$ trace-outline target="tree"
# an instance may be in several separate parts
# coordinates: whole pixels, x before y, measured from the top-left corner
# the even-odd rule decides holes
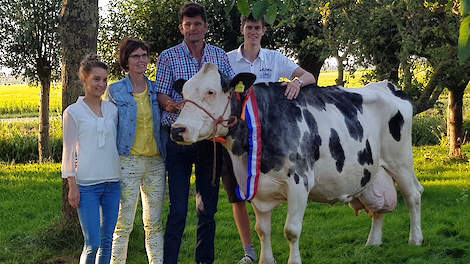
[[[42,162],[48,159],[50,154],[49,137],[49,98],[51,79],[54,79],[58,74],[60,40],[58,36],[58,14],[60,10],[60,0],[0,0],[0,17],[3,18],[0,27],[0,33],[3,37],[0,43],[0,48],[3,54],[0,58],[0,64],[13,69],[13,73],[18,76],[23,76],[34,82],[40,81],[41,91],[39,115],[40,124],[38,145],[39,155],[39,161]]]
[[[448,124],[447,128],[449,139],[449,155],[460,155],[460,143],[462,139],[462,102],[464,90],[470,79],[470,61],[463,62],[458,60],[458,30],[460,18],[459,14],[455,12],[455,1],[407,1],[403,0],[399,1],[384,0],[380,1],[364,0],[353,4],[358,6],[346,12],[336,9],[331,12],[343,13],[350,23],[344,24],[348,31],[353,33],[355,37],[353,44],[354,48],[348,49],[364,66],[373,65],[375,69],[375,79],[387,78],[398,82],[407,93],[413,98],[415,114],[433,107],[444,89],[449,90]],[[342,0],[329,1],[336,4]]]
[[[89,53],[96,53],[97,49],[98,19],[98,0],[84,0],[70,1],[64,0],[62,10],[60,14],[60,33],[62,44],[62,112],[71,104],[75,102],[79,96],[83,94],[82,84],[79,79],[78,74],[81,60]],[[68,202],[68,185],[65,178],[63,181],[62,206],[63,222],[64,226],[78,229],[78,224],[76,210],[71,207]]]

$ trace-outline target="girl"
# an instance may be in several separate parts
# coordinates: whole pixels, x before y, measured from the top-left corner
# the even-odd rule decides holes
[[[111,102],[103,101],[101,98],[107,87],[108,68],[97,55],[89,54],[81,63],[79,73],[80,79],[84,86],[85,96],[78,98],[77,102],[67,107],[63,114],[63,140],[62,177],[68,179],[69,188],[68,199],[71,206],[78,210],[79,219],[84,237],[84,245],[80,260],[80,264],[109,263],[111,252],[112,238],[118,215],[120,196],[120,187],[119,176],[120,172],[119,159],[116,143],[117,109]]]

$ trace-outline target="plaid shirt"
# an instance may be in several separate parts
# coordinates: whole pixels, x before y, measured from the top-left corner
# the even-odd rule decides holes
[[[158,66],[156,76],[157,92],[165,94],[171,97],[173,101],[178,102],[184,100],[181,95],[174,91],[173,86],[174,82],[179,79],[183,79],[188,80],[198,72],[202,65],[209,62],[216,64],[221,72],[227,76],[234,77],[233,71],[230,65],[229,60],[225,52],[219,48],[206,43],[205,46],[201,63],[191,55],[186,43],[183,41],[182,43],[162,52],[158,60]],[[176,114],[163,111],[161,121],[164,126],[170,126],[177,119],[178,115]]]

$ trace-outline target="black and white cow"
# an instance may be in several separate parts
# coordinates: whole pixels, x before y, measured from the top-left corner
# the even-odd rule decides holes
[[[366,245],[378,245],[382,243],[383,213],[393,210],[396,205],[395,181],[403,194],[410,212],[411,222],[409,244],[421,245],[423,241],[421,226],[421,194],[423,190],[414,173],[411,139],[412,106],[406,95],[386,80],[356,89],[337,87],[303,87],[296,100],[287,100],[279,83],[257,84],[253,88],[258,101],[263,143],[261,169],[258,192],[252,202],[256,216],[256,229],[261,242],[260,263],[275,263],[270,242],[272,209],[287,200],[288,213],[284,229],[284,234],[290,245],[289,263],[301,263],[299,244],[302,222],[308,200],[332,204],[336,202],[349,203],[355,210],[364,209],[372,215],[373,223]],[[213,120],[194,104],[186,103],[172,128],[172,139],[184,145],[218,136],[226,136],[225,147],[231,156],[236,173],[247,173],[248,129],[244,121],[229,129],[221,126],[213,134]],[[254,81],[254,75],[245,73],[237,75],[231,83],[220,76],[215,64],[205,64],[193,78],[184,83],[182,91],[184,98],[192,100],[216,117],[222,114],[235,84],[242,80],[248,88]],[[224,115],[225,120],[231,115],[240,116],[243,101],[233,96],[230,103],[230,108]]]

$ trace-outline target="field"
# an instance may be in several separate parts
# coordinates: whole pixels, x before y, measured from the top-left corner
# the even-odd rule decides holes
[[[18,85],[4,85],[0,87],[0,119],[20,117],[37,117],[39,112],[40,98],[40,89],[38,86]],[[51,86],[50,101],[50,112],[51,116],[56,116],[61,114],[61,93],[62,95],[61,86]],[[322,72],[319,79],[319,84],[323,86],[334,85],[336,77],[336,71],[329,71],[327,72]],[[349,87],[357,87],[361,86],[358,78],[350,78],[351,82],[345,85]]]
[[[364,213],[354,216],[352,209],[343,205],[332,206],[310,203],[306,212],[300,245],[301,252],[304,263],[419,263],[433,264],[452,263],[470,263],[470,228],[468,224],[470,217],[470,164],[468,159],[457,161],[450,159],[446,156],[447,150],[441,146],[415,147],[416,173],[425,189],[422,202],[422,224],[425,241],[422,247],[408,246],[407,242],[409,229],[409,217],[407,209],[401,197],[398,209],[385,217],[384,232],[384,244],[379,247],[364,247],[370,225],[370,218]],[[0,246],[0,263],[77,263],[80,252],[81,237],[58,237],[47,228],[58,223],[60,215],[61,193],[60,164],[51,163],[46,165],[28,164],[1,164],[0,169]],[[227,201],[225,193],[221,188],[217,221],[216,248],[216,263],[236,263],[241,256],[242,249],[233,220],[230,205]],[[286,263],[288,256],[288,245],[282,234],[287,206],[282,204],[273,214],[273,250],[278,263]],[[197,225],[194,204],[194,185],[190,202],[191,206],[181,251],[180,263],[194,263],[195,234]],[[143,233],[139,207],[129,249],[128,263],[146,263]],[[253,230],[256,251],[259,253],[259,240]],[[464,145],[464,151],[469,152],[470,146]],[[254,225],[254,217],[250,206],[252,221]],[[166,202],[165,216],[169,208]]]
[[[25,117],[37,117],[39,113],[40,97],[40,88],[36,86],[20,85],[5,85],[0,87],[0,118]],[[51,86],[50,99],[50,115],[56,116],[61,114],[61,96],[62,92],[60,86]]]

